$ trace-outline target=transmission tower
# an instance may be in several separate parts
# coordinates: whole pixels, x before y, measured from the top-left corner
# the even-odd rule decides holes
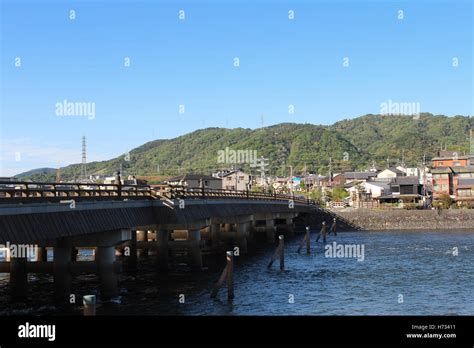
[[[84,135],[82,138],[82,159],[81,174],[81,178],[82,180],[86,180],[87,178],[87,162],[86,143],[86,138]]]

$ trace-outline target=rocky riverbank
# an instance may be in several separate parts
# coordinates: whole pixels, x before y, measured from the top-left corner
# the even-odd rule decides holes
[[[350,225],[354,226],[362,230],[442,230],[469,229],[474,229],[474,209],[453,209],[437,211],[435,210],[403,210],[405,209],[393,210],[359,209],[332,209],[331,211]]]

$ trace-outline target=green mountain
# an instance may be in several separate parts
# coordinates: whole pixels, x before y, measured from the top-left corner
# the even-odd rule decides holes
[[[39,169],[35,169],[15,175],[15,177],[21,180],[32,180],[38,182],[47,179],[53,178],[55,177],[56,169],[52,168],[37,168]]]
[[[289,166],[293,166],[293,172],[298,173],[306,170],[328,173],[330,164],[333,170],[365,169],[374,162],[380,166],[386,166],[388,157],[391,166],[401,162],[402,154],[407,165],[412,166],[420,164],[424,154],[429,161],[443,145],[450,150],[455,150],[461,153],[469,151],[469,131],[474,125],[470,117],[460,116],[450,117],[421,114],[418,120],[408,116],[395,116],[367,115],[357,118],[338,122],[330,126],[286,123],[252,130],[240,128],[233,129],[215,128],[202,129],[173,139],[151,141],[133,150],[128,154],[107,161],[88,163],[87,168],[89,174],[98,174],[111,175],[121,167],[124,173],[150,176],[183,174],[188,172],[209,173],[217,169],[232,167],[232,162],[220,163],[219,154],[226,150],[242,150],[268,158],[267,174],[288,175]],[[79,177],[81,170],[80,163],[61,168],[62,180],[71,180]],[[251,166],[248,162],[237,165],[258,176],[258,168]],[[54,173],[45,173],[42,180],[54,180]]]

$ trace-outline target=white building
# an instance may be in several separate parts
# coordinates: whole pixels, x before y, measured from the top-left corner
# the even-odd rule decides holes
[[[385,169],[379,173],[377,175],[377,179],[380,180],[386,181],[390,181],[399,176],[406,176],[406,174],[402,171],[396,168],[392,167]]]
[[[351,198],[353,195],[353,193],[362,192],[371,195],[372,198],[377,198],[383,195],[390,194],[390,188],[389,183],[380,181],[369,181],[371,182],[365,181],[367,182],[362,182],[347,189],[351,194]]]

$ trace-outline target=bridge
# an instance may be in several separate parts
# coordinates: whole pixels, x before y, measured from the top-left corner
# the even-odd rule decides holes
[[[126,185],[79,183],[41,183],[0,181],[0,245],[35,245],[35,258],[11,253],[0,265],[0,272],[10,272],[10,285],[13,298],[24,298],[27,294],[27,273],[50,273],[54,274],[55,298],[62,302],[70,296],[72,279],[75,274],[87,272],[99,275],[101,299],[114,298],[118,293],[117,273],[122,270],[122,262],[116,260],[117,254],[123,262],[124,267],[135,269],[137,264],[137,254],[155,253],[157,271],[166,271],[169,266],[169,259],[174,250],[184,251],[189,267],[194,270],[201,270],[203,266],[203,255],[223,253],[227,250],[237,250],[241,254],[247,253],[249,248],[258,239],[274,243],[277,234],[294,234],[294,221],[297,217],[318,210],[313,201],[292,195],[269,194],[247,191],[234,191],[202,188],[170,187],[163,191],[148,185]],[[77,261],[78,248],[92,248],[95,252],[95,261]]]

